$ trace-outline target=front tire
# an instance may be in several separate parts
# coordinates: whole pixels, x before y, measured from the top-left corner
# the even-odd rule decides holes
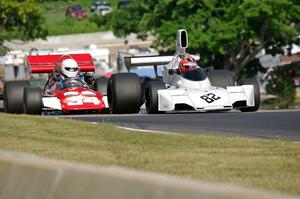
[[[39,115],[42,113],[42,109],[43,105],[42,102],[41,91],[39,87],[25,87],[24,90],[24,112],[27,114]]]
[[[149,82],[148,82],[146,87],[145,96],[146,107],[147,113],[151,114],[160,113],[164,113],[163,111],[159,111],[158,108],[158,90],[165,89],[166,89],[165,84],[161,81],[151,81]]]
[[[107,90],[107,94],[109,106],[112,113],[117,114],[133,113],[137,113],[140,111],[141,101],[141,91],[142,93],[141,84],[139,78],[136,73],[118,73],[112,75],[108,82]]]
[[[3,102],[4,112],[11,113],[19,114],[24,113],[23,100],[23,91],[25,87],[29,87],[30,85],[28,81],[23,80],[21,81],[8,81],[4,83],[3,98]]]
[[[253,107],[249,107],[241,108],[240,111],[243,112],[254,112],[258,110],[260,105],[260,91],[258,83],[256,79],[254,78],[247,78],[249,79],[241,80],[241,85],[253,85],[254,91],[254,98],[255,106]]]

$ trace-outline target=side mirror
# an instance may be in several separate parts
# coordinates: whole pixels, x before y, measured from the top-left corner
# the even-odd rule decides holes
[[[177,38],[176,53],[179,54],[184,54],[186,53],[186,49],[188,46],[188,35],[186,30],[184,29],[179,29],[177,32]]]
[[[180,33],[181,48],[187,48],[188,46],[188,39],[187,32],[184,30],[183,29]]]

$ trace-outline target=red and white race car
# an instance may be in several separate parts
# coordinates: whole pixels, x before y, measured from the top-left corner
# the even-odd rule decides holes
[[[90,54],[71,54],[69,55],[28,55],[25,59],[25,66],[30,73],[48,73],[49,77],[47,82],[43,88],[35,86],[31,86],[29,80],[11,81],[6,81],[4,85],[3,100],[4,111],[8,113],[40,114],[45,111],[60,111],[66,114],[79,113],[108,113],[108,107],[106,93],[107,81],[108,80],[102,77],[94,80],[90,73],[95,71],[93,60]],[[80,74],[84,77],[84,81],[78,78],[68,78],[63,81],[62,86],[50,91],[49,86],[55,69],[60,67],[63,60],[72,58],[76,61],[80,70]]]

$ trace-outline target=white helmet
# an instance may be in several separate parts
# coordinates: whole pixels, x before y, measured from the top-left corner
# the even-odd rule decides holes
[[[78,65],[76,61],[72,59],[66,59],[62,61],[61,70],[62,74],[63,74],[67,77],[72,78],[76,77],[79,73],[79,69]]]

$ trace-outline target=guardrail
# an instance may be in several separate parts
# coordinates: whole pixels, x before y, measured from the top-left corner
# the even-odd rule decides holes
[[[81,199],[79,198],[91,199],[97,198],[114,199],[120,198],[125,199],[188,199],[250,199],[291,199],[296,197],[281,195],[258,190],[252,190],[233,185],[214,184],[165,175],[116,167],[101,167],[71,163],[65,161],[48,159],[29,154],[6,152],[0,152],[0,199]]]

